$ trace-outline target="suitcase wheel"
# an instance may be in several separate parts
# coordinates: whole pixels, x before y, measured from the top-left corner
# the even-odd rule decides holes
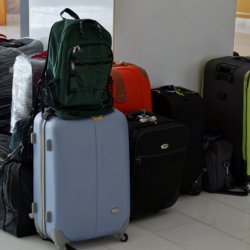
[[[121,242],[126,242],[128,239],[128,235],[126,233],[122,233],[124,234],[119,235],[119,238]]]
[[[200,194],[202,190],[202,173],[194,182],[192,185],[192,186],[189,192],[190,195],[196,196]]]

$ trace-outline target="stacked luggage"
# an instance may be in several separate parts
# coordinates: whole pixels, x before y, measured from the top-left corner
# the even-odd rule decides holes
[[[113,108],[113,100],[110,90],[111,79],[110,75],[113,59],[113,54],[111,48],[111,35],[97,21],[86,19],[81,19],[69,9],[65,9],[61,14],[67,13],[76,19],[65,19],[54,24],[50,33],[47,58],[38,88],[39,97],[41,102],[41,112],[36,115],[34,122],[34,129],[32,135],[32,140],[34,152],[34,201],[32,205],[32,213],[37,231],[42,238],[51,239],[59,249],[63,249],[71,242],[95,238],[110,235],[115,235],[122,241],[126,241],[128,237],[126,231],[130,215],[130,185],[128,127],[125,115]],[[58,43],[58,35],[63,45]]]

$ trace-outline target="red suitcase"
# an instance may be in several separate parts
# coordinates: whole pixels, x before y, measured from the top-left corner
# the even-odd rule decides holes
[[[112,67],[111,75],[113,79],[113,87],[114,107],[121,111],[126,115],[131,112],[137,111],[139,110],[143,110],[151,112],[152,110],[152,105],[151,88],[149,79],[147,74],[145,70],[136,65],[128,63],[123,62],[118,64],[114,63]]]

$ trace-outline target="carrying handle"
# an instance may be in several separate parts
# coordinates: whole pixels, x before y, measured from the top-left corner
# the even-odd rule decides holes
[[[113,62],[112,66],[113,68],[120,67],[132,66],[136,67],[138,71],[148,79],[149,79],[148,75],[145,69],[135,64],[127,62],[121,60],[120,62]]]
[[[232,83],[234,82],[234,76],[233,74],[235,70],[237,67],[237,66],[223,63],[219,65],[218,66],[216,69],[216,79],[220,80],[224,80],[229,82]]]
[[[65,19],[63,16],[64,13],[66,13],[75,19],[79,20],[80,18],[75,12],[68,8],[65,8],[60,14],[60,17],[61,15],[62,19]]]

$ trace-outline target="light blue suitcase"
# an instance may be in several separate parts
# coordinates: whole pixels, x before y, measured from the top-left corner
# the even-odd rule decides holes
[[[36,228],[41,237],[52,239],[59,249],[65,249],[65,245],[71,242],[111,235],[115,235],[125,242],[128,237],[125,231],[129,221],[130,210],[129,150],[127,121],[123,114],[116,110],[114,112],[104,116],[77,120],[63,120],[55,116],[50,117],[47,121],[43,119],[40,112],[34,120],[34,131],[32,138],[34,153],[34,202],[32,206],[32,214],[35,220]]]

